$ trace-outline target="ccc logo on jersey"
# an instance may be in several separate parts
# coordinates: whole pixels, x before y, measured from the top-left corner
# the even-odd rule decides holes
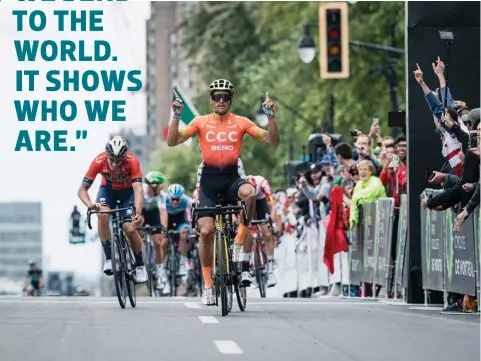
[[[237,131],[228,132],[224,132],[222,131],[217,133],[213,131],[208,131],[205,138],[207,142],[211,143],[214,142],[225,142],[229,141],[232,142],[236,142],[239,140],[238,133]]]

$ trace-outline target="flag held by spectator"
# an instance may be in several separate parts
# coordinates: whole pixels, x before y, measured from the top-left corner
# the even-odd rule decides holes
[[[348,252],[348,245],[343,212],[343,198],[344,192],[342,187],[336,185],[332,189],[330,196],[331,210],[329,214],[329,220],[327,225],[325,246],[324,253],[324,262],[330,273],[334,274],[334,255],[340,252]]]

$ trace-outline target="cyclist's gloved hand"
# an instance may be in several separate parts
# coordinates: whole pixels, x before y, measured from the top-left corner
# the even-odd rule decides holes
[[[133,223],[137,226],[141,226],[143,221],[142,215],[138,213],[136,213],[134,217],[132,219]]]
[[[89,206],[89,208],[95,211],[97,211],[101,209],[101,207],[106,205],[107,204],[103,202],[99,202],[97,203],[91,203]]]
[[[273,117],[275,113],[276,109],[276,107],[275,105],[270,98],[268,92],[266,92],[266,98],[262,105],[262,109],[265,115],[266,115],[269,117]]]
[[[175,99],[173,103],[172,104],[172,108],[175,116],[180,116],[183,112],[184,108],[184,104],[183,102],[177,94],[175,90],[173,90],[175,97]]]

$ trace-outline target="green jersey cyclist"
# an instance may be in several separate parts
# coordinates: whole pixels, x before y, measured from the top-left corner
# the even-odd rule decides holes
[[[166,207],[166,199],[162,184],[166,181],[164,175],[158,171],[152,171],[147,173],[144,179],[143,189],[144,193],[144,205],[142,213],[144,220],[144,225],[149,225],[153,227],[163,226],[166,231],[168,218]],[[156,269],[156,276],[157,280],[156,289],[162,289],[164,284],[167,280],[166,268],[167,260],[167,250],[168,246],[167,239],[162,233],[160,229],[156,229],[152,231],[152,239],[154,246]],[[139,231],[142,237],[143,232]]]

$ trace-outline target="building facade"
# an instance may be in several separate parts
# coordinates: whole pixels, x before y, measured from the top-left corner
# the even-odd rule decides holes
[[[20,280],[24,278],[28,269],[28,261],[33,260],[42,268],[42,218],[41,203],[0,203],[0,277],[4,277],[13,280]]]
[[[183,34],[182,30],[189,13],[196,10],[197,2],[158,2],[151,2],[151,16],[146,22],[146,109],[147,119],[146,123],[147,145],[147,150],[150,155],[154,149],[158,141],[163,141],[163,130],[169,126],[173,85],[177,84],[191,100],[195,95],[200,80],[197,75],[196,58],[186,58],[182,46]]]

